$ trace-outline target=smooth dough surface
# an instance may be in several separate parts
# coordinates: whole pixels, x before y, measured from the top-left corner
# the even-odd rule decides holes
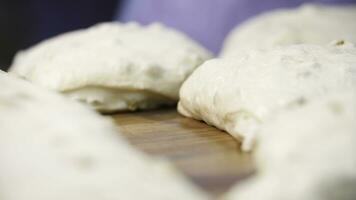
[[[170,105],[177,102],[179,89],[183,81],[193,72],[195,68],[210,57],[210,53],[193,41],[181,33],[159,24],[153,24],[146,26],[141,26],[135,23],[122,24],[113,22],[99,24],[86,29],[66,33],[44,41],[33,47],[17,54],[9,71],[15,74],[43,87],[62,92],[72,98],[88,104],[100,111],[107,112],[122,110],[148,109],[164,105]]]
[[[280,112],[276,117],[267,121],[261,130],[258,140],[258,148],[256,154],[256,160],[258,171],[257,175],[244,183],[236,186],[227,196],[226,200],[286,200],[352,200],[356,198],[356,158],[355,154],[356,150],[356,96],[355,90],[332,93],[313,100],[300,107],[300,106]]]
[[[148,199],[153,200],[180,200],[184,199],[201,200],[210,199],[196,188],[170,165],[162,160],[154,159],[147,156],[131,147],[119,134],[120,133],[109,119],[100,116],[84,106],[53,93],[39,88],[3,73],[0,74],[0,199],[7,200],[105,200],[131,199],[136,200]]]
[[[224,43],[220,56],[225,57],[232,56],[236,56],[242,51],[247,49],[266,48],[285,45],[306,43],[313,44],[324,44],[336,40],[347,40],[356,43],[356,5],[335,6],[318,4],[306,4],[298,8],[290,9],[280,9],[262,14],[252,18],[236,28],[230,33]]]
[[[273,115],[275,111],[294,104],[301,104],[311,98],[325,94],[330,91],[337,90],[341,88],[355,88],[356,82],[356,49],[353,43],[341,42],[324,46],[314,45],[297,45],[273,48],[268,50],[252,50],[237,58],[214,59],[206,62],[195,71],[184,83],[180,91],[180,101],[178,105],[178,111],[185,116],[201,120],[218,128],[225,130],[236,138],[243,140],[243,149],[251,150],[257,132],[261,123],[268,117]]]

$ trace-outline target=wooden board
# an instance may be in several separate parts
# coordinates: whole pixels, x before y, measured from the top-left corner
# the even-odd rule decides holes
[[[239,143],[226,133],[221,131],[202,122],[180,116],[175,109],[166,109],[166,110],[138,112],[130,113],[119,113],[112,116],[121,129],[124,134],[134,146],[151,155],[164,157],[172,162],[195,183],[213,195],[218,195],[226,191],[235,183],[253,173],[253,167],[250,154],[242,153],[239,149]]]

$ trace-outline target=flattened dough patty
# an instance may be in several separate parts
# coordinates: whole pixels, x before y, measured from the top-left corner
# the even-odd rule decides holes
[[[124,24],[118,23],[102,23],[86,29],[66,33],[44,41],[29,49],[18,53],[11,67],[10,72],[15,74],[43,87],[62,92],[72,98],[88,104],[100,111],[107,112],[122,110],[149,109],[168,104],[174,104],[178,99],[178,92],[182,83],[194,70],[197,66],[210,57],[210,53],[202,47],[181,33],[158,24],[143,26],[133,23]]]
[[[236,56],[242,51],[247,49],[266,48],[296,44],[308,43],[311,44],[324,44],[334,40],[347,40],[356,44],[356,5],[338,6],[311,4],[306,4],[298,8],[288,9],[280,9],[262,14],[252,18],[236,28],[230,33],[224,43],[223,49],[221,53],[221,57]]]
[[[131,147],[127,141],[119,135],[120,133],[110,120],[100,116],[91,110],[76,102],[71,101],[59,95],[14,78],[0,72],[0,188],[0,198],[4,200],[77,200],[82,199],[91,200],[144,199],[154,200],[158,199],[180,200],[184,199],[197,200],[204,200],[209,198],[194,186],[167,163],[149,157]]]
[[[312,45],[298,45],[274,48],[267,50],[251,50],[237,58],[223,59],[216,59],[208,61],[198,68],[183,85],[180,91],[180,101],[178,105],[178,111],[185,116],[204,121],[226,131],[237,138],[243,140],[243,149],[248,150],[252,149],[253,141],[261,123],[268,117],[273,115],[275,111],[294,104],[301,104],[313,97],[322,95],[330,91],[346,88],[355,88],[356,80],[356,49],[354,45],[346,42],[342,45],[337,42],[326,46]]]
[[[331,93],[312,100],[301,107],[295,107],[281,112],[274,118],[267,121],[261,129],[261,133],[258,138],[258,145],[256,156],[258,172],[256,176],[232,189],[228,196],[227,200],[236,200],[240,199],[249,200],[281,200],[285,199],[294,200],[350,200],[355,199],[356,195],[355,187],[356,185],[356,157],[354,153],[356,150],[356,99],[355,90]]]

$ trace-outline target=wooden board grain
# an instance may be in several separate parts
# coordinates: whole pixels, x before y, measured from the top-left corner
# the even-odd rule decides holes
[[[213,195],[218,195],[226,191],[235,183],[245,178],[254,172],[251,160],[251,155],[244,153],[239,150],[239,143],[228,134],[206,124],[198,121],[180,116],[175,109],[168,109],[164,110],[127,113],[120,113],[111,116],[120,127],[122,132],[134,146],[151,155],[164,157],[174,163],[176,167],[189,177],[192,181]]]

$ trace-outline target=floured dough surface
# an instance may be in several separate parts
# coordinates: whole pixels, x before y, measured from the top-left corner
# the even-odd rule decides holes
[[[230,33],[225,41],[221,55],[222,57],[235,56],[245,49],[267,48],[286,45],[306,43],[313,44],[324,44],[334,40],[347,40],[356,43],[356,5],[334,6],[329,5],[307,4],[298,8],[290,9],[281,9],[265,13],[246,21],[246,22],[236,28]]]
[[[259,135],[258,146],[256,154],[258,171],[257,175],[246,182],[236,186],[230,193],[226,199],[231,200],[236,200],[240,199],[249,200],[281,200],[285,199],[296,200],[351,200],[356,198],[356,157],[354,153],[356,150],[356,99],[355,90],[334,93],[315,99],[301,107],[295,107],[281,112],[274,118],[266,121]]]
[[[0,73],[0,189],[0,199],[7,200],[77,200],[81,199],[90,200],[143,199],[161,200],[172,199],[190,199],[194,200],[199,199],[204,200],[208,198],[168,164],[148,157],[132,148],[127,141],[120,137],[119,132],[110,120],[99,116],[95,113],[76,102],[73,102],[58,95],[33,86],[22,80]]]
[[[119,110],[127,110],[144,109],[173,104],[178,100],[178,92],[182,83],[194,70],[197,66],[210,57],[210,53],[183,34],[159,24],[152,24],[144,27],[134,23],[123,24],[119,23],[102,23],[86,29],[66,33],[42,42],[34,47],[18,53],[11,67],[10,72],[41,86],[68,94],[69,97],[86,103],[101,111],[107,112]]]
[[[255,136],[264,120],[274,114],[279,109],[296,104],[302,104],[309,99],[342,88],[355,88],[356,82],[356,48],[352,43],[338,42],[327,46],[309,45],[298,45],[274,48],[267,50],[253,50],[246,52],[238,58],[222,59],[216,59],[208,61],[198,68],[187,80],[183,85],[180,92],[180,101],[178,105],[178,111],[185,116],[200,120],[224,130],[243,141],[243,149],[251,150]]]

